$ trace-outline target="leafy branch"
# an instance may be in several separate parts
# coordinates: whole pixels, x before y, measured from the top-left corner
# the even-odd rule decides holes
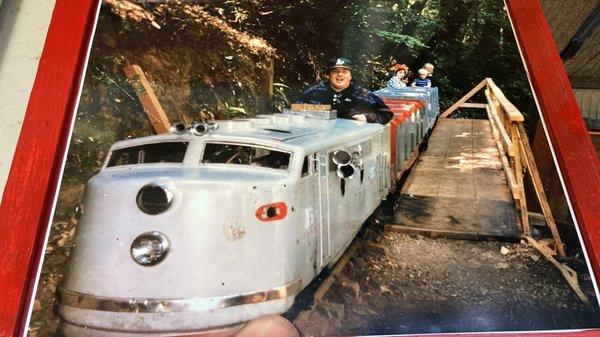
[[[415,37],[398,33],[381,30],[376,30],[376,34],[380,37],[390,42],[406,45],[408,48],[415,50],[421,50],[429,47],[421,41]]]

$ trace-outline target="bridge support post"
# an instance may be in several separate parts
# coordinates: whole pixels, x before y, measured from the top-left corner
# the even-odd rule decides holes
[[[523,231],[525,236],[530,236],[531,234],[530,226],[529,221],[525,193],[524,189],[523,172],[523,166],[522,166],[520,150],[518,146],[514,146],[514,167],[517,184],[520,188],[519,208],[521,217],[521,222],[523,227]],[[518,132],[519,134],[518,126],[516,122],[512,122],[510,126],[511,126],[511,138],[512,144],[518,144],[519,138]]]

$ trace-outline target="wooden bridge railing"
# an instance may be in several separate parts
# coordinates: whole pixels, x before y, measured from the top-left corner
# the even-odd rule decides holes
[[[524,182],[524,174],[528,172],[547,223],[551,231],[558,254],[564,258],[565,251],[546,197],[523,124],[524,120],[523,114],[508,100],[500,89],[491,78],[486,78],[450,108],[440,115],[440,118],[445,118],[460,108],[485,108],[489,119],[507,181],[516,205],[519,211],[524,236],[530,237],[531,233],[526,202]],[[466,103],[470,98],[485,87],[486,103]]]

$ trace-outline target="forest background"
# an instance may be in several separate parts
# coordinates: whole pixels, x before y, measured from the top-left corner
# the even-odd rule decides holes
[[[343,56],[355,62],[353,76],[366,88],[374,90],[384,87],[390,76],[390,66],[395,61],[407,64],[414,74],[426,61],[435,64],[435,78],[439,86],[442,111],[487,77],[491,77],[507,96],[526,116],[529,125],[535,125],[537,113],[525,72],[502,0],[307,0],[291,1],[269,0],[214,0],[159,3],[145,1],[103,0],[70,145],[56,210],[47,247],[30,329],[30,336],[51,336],[59,321],[53,311],[54,294],[66,270],[66,263],[71,250],[85,182],[99,171],[110,147],[115,141],[155,134],[131,83],[127,80],[123,68],[134,63],[141,66],[171,122],[186,120],[199,121],[252,116],[259,113],[276,112],[287,106],[305,89],[323,79],[331,58]],[[264,85],[271,61],[274,65],[274,96],[268,100],[264,100]]]
[[[394,61],[407,64],[413,74],[428,61],[436,66],[434,76],[439,86],[442,112],[487,76],[491,77],[523,113],[530,116],[529,123],[535,123],[535,106],[509,21],[502,0],[313,0],[288,1],[268,0],[240,0],[158,3],[105,0],[100,15],[84,86],[65,174],[75,179],[85,181],[97,172],[111,144],[118,140],[148,135],[154,132],[132,86],[123,73],[124,66],[137,63],[143,69],[171,121],[223,119],[250,116],[266,112],[279,112],[291,103],[306,88],[324,79],[327,64],[335,57],[344,56],[355,62],[354,78],[366,88],[374,90],[384,87],[390,76],[390,67]],[[266,103],[263,96],[265,76],[270,59],[274,64],[274,96]]]
[[[439,85],[442,112],[487,76],[493,78],[510,100],[534,123],[537,113],[511,27],[502,0],[309,0],[291,1],[269,0],[239,0],[159,3],[105,0],[100,15],[80,104],[65,175],[84,182],[97,172],[111,144],[118,140],[148,135],[154,132],[130,82],[126,78],[122,68],[137,63],[144,71],[171,121],[225,119],[280,111],[291,103],[306,88],[324,79],[328,63],[335,57],[344,56],[355,62],[354,78],[366,88],[374,90],[384,87],[390,76],[390,67],[394,61],[407,64],[414,74],[427,61],[437,66],[434,75]],[[274,64],[274,96],[266,103],[263,96],[265,73],[271,59]]]

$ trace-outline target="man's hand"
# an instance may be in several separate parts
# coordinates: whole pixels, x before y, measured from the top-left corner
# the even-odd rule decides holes
[[[363,122],[367,122],[367,119],[365,115],[363,114],[356,114],[358,115],[353,115],[352,118],[353,119],[357,121]]]
[[[254,319],[244,326],[235,336],[236,337],[301,337],[300,336],[296,328],[291,322],[279,315],[267,315]]]

